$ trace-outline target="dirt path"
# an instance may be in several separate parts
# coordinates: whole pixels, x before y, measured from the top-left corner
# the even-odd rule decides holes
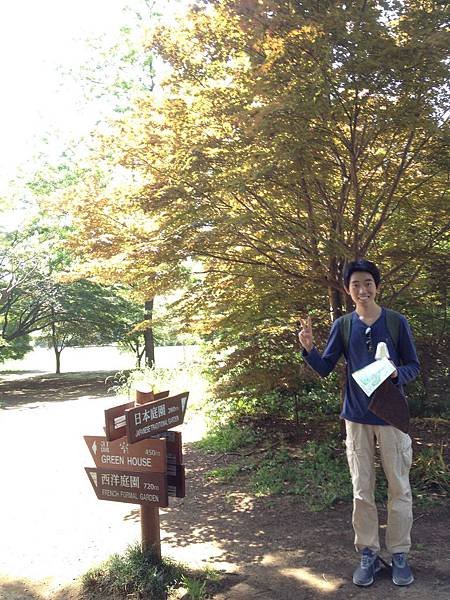
[[[76,579],[89,568],[140,538],[138,506],[100,501],[95,498],[82,467],[93,465],[82,436],[101,433],[104,409],[119,404],[117,398],[107,394],[103,373],[87,382],[82,379],[70,384],[51,377],[0,383],[0,398],[4,407],[0,412],[0,459],[2,478],[0,497],[0,600],[81,600]],[[288,497],[265,499],[253,497],[240,482],[221,486],[204,477],[204,473],[220,465],[220,460],[193,449],[191,443],[201,432],[201,422],[195,418],[183,426],[187,472],[187,495],[185,499],[172,499],[169,509],[161,509],[162,552],[194,567],[212,566],[223,574],[223,587],[215,600],[290,600],[363,598],[367,600],[383,600],[395,598],[446,600],[450,597],[449,530],[450,510],[442,508],[431,512],[417,511],[414,529],[414,550],[410,553],[417,580],[409,589],[395,588],[385,572],[370,589],[357,589],[351,582],[351,573],[356,557],[353,550],[349,503],[338,505],[335,509],[320,513],[304,512]]]

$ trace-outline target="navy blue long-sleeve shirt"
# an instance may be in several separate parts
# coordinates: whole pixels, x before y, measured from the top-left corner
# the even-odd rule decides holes
[[[351,374],[374,361],[374,352],[369,352],[366,343],[365,331],[368,325],[361,321],[356,312],[353,311],[351,331],[346,359],[347,365],[347,377],[343,408],[340,416],[347,420],[359,423],[377,425],[387,425],[387,423],[368,410],[370,399],[357,384]],[[385,311],[383,308],[380,316],[371,326],[372,345],[376,349],[378,342],[386,342],[390,357],[396,367],[399,376],[393,381],[400,387],[416,378],[419,372],[419,363],[411,330],[405,317],[399,314],[400,324],[398,347],[395,346],[387,328]],[[339,319],[337,319],[332,326],[326,346],[322,356],[315,347],[308,353],[304,350],[303,355],[305,361],[317,372],[323,377],[329,375],[334,368],[341,355],[345,353],[344,342],[341,335]]]

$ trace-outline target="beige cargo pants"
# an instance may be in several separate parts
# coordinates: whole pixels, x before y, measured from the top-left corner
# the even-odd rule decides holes
[[[409,472],[412,460],[411,437],[394,427],[369,425],[346,421],[346,441],[347,455],[353,486],[353,516],[352,521],[355,534],[355,545],[357,552],[366,547],[377,553],[380,549],[378,515],[374,497],[375,487],[375,440],[378,444],[382,463],[388,483],[388,514],[385,541],[386,548],[389,553],[408,552],[411,544],[410,534],[413,520],[412,511],[412,498],[409,480]]]

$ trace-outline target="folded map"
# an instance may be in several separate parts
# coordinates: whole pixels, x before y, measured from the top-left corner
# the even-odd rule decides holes
[[[368,397],[397,369],[387,358],[381,358],[361,369],[351,374],[353,377]]]

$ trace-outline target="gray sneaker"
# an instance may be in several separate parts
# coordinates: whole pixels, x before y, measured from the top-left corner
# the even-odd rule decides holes
[[[353,584],[360,586],[370,586],[374,580],[374,576],[381,568],[381,567],[378,555],[368,548],[364,548],[361,555],[361,560],[359,565],[353,573]]]
[[[406,586],[411,584],[414,580],[412,572],[408,564],[407,560],[406,553],[394,553],[392,556],[392,579],[394,584],[400,586]]]

